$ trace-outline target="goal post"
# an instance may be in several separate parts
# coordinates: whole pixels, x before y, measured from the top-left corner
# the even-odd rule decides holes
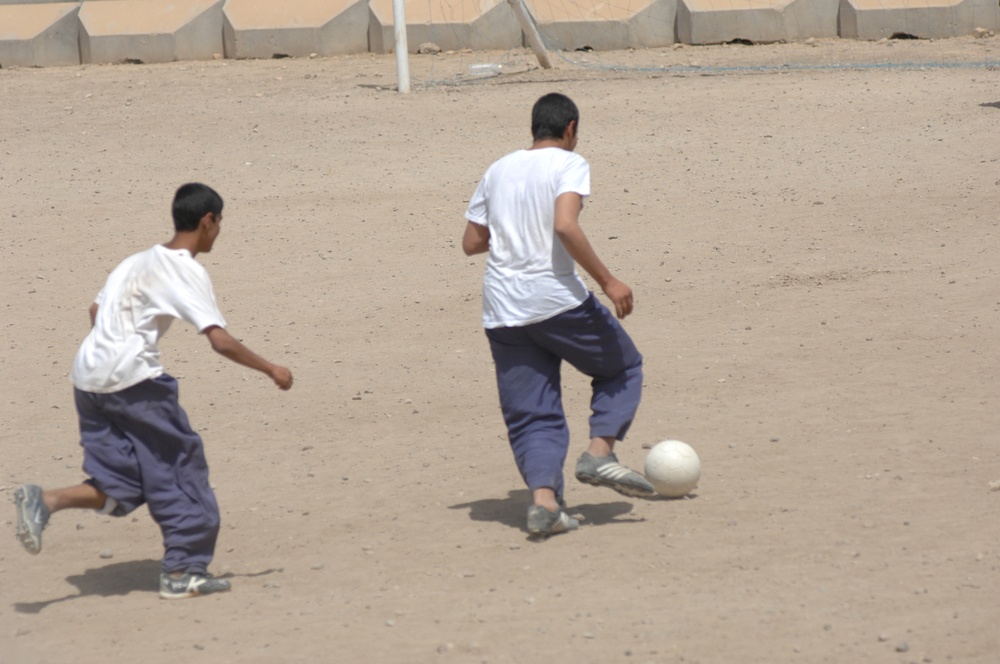
[[[404,4],[404,0],[393,0],[393,21],[397,74],[397,89],[399,93],[410,93],[410,84],[406,22]]]
[[[547,50],[542,41],[541,36],[524,3],[523,0],[508,0],[527,39],[529,44],[536,56],[541,67],[547,69],[552,68],[552,63],[549,57]]]

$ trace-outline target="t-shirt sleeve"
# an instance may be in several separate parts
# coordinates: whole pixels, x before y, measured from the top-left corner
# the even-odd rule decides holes
[[[469,203],[465,216],[468,221],[484,226],[488,224],[488,204],[486,192],[487,192],[487,176],[485,175],[479,183]]]
[[[204,268],[192,261],[188,269],[178,271],[171,298],[177,317],[191,324],[201,333],[211,326],[226,327],[226,323],[218,308],[211,281],[207,272]]]
[[[590,174],[589,163],[582,157],[572,152],[560,172],[556,196],[569,192],[576,193],[583,197],[590,196]]]

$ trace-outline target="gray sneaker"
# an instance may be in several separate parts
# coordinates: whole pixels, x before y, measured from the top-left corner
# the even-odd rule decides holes
[[[544,537],[577,529],[579,525],[578,520],[571,517],[561,508],[554,513],[541,506],[533,505],[528,509],[527,520],[528,531],[531,535]]]
[[[50,512],[43,500],[41,486],[26,484],[15,490],[14,498],[17,514],[16,536],[24,548],[31,554],[38,554],[42,547],[42,532],[47,525],[50,517]]]
[[[626,496],[633,497],[651,497],[657,495],[654,487],[640,474],[620,464],[617,458],[613,453],[603,457],[595,457],[588,452],[584,452],[578,460],[576,468],[576,478],[582,482],[598,486],[608,487]]]
[[[216,578],[209,574],[187,573],[180,577],[175,578],[166,573],[160,573],[160,597],[166,599],[180,599],[227,591],[231,589],[229,580]]]

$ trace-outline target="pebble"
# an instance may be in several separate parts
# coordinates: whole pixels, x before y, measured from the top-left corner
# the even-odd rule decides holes
[[[113,551],[109,549],[104,549],[99,552],[99,557],[102,559],[111,559],[113,556]]]

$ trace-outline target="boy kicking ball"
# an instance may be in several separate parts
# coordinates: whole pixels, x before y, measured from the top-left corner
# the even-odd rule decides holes
[[[194,257],[211,250],[221,228],[223,200],[211,187],[193,182],[178,188],[172,206],[175,233],[172,240],[127,258],[111,274],[89,310],[92,327],[76,355],[71,373],[84,457],[83,468],[89,479],[76,486],[46,490],[32,483],[16,489],[17,538],[29,553],[38,554],[42,547],[42,533],[53,513],[70,508],[96,510],[100,513],[123,517],[145,503],[162,533],[165,551],[160,578],[160,596],[169,600],[230,590],[230,581],[213,577],[207,569],[213,557],[220,526],[219,509],[211,486],[202,440],[192,429],[178,399],[177,381],[165,372],[159,360],[158,342],[175,318],[186,321],[207,337],[213,349],[228,359],[269,376],[282,391],[292,388],[292,372],[255,354],[225,330],[226,323],[218,309],[208,272]]]
[[[640,400],[642,381],[642,357],[620,323],[589,291],[576,272],[575,263],[584,268],[610,299],[619,320],[634,311],[631,287],[615,278],[595,253],[578,222],[584,199],[590,192],[590,173],[587,161],[575,153],[580,117],[576,105],[566,96],[554,92],[538,99],[531,112],[532,147],[516,151],[494,162],[485,173],[468,205],[463,245],[465,255],[488,253],[483,283],[483,322],[494,360],[501,408],[515,462],[534,499],[526,517],[529,534],[543,537],[576,529],[579,522],[565,513],[563,497],[563,469],[569,446],[569,432],[561,401],[560,371],[563,360],[592,378],[590,445],[577,461],[575,474],[578,481],[610,488],[630,497],[654,497],[654,487],[640,474],[619,463],[613,449],[630,428]]]

